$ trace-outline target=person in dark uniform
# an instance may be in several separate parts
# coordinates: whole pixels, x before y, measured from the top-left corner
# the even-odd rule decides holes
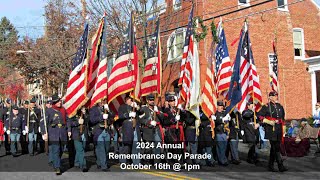
[[[134,138],[134,133],[136,129],[136,113],[133,109],[138,108],[137,102],[133,102],[133,100],[128,94],[125,98],[125,104],[120,105],[119,110],[118,108],[119,119],[117,120],[120,125],[119,134],[119,153],[122,154],[127,154],[131,153],[132,146]],[[126,160],[124,159],[120,159],[121,164],[126,162]]]
[[[6,120],[5,126],[7,130],[7,134],[10,135],[11,145],[10,143],[11,153],[13,157],[17,157],[17,151],[16,146],[18,146],[19,148],[20,138],[21,133],[26,134],[25,125],[25,121],[23,117],[23,115],[19,114],[19,110],[18,106],[13,106],[12,111],[10,115]]]
[[[141,114],[139,117],[139,121],[141,125],[142,137],[143,141],[146,142],[153,143],[154,147],[155,148],[143,149],[145,154],[149,153],[154,154],[160,154],[161,152],[161,148],[156,148],[158,144],[159,143],[163,143],[164,141],[164,134],[162,126],[162,123],[165,116],[165,114],[161,112],[155,104],[155,96],[152,94],[150,94],[146,96],[147,104],[146,106],[142,106],[139,112]],[[155,158],[154,163],[160,163],[161,159],[156,159]]]
[[[95,151],[97,160],[96,161],[97,167],[103,171],[108,171],[109,168],[108,163],[108,154],[110,146],[111,134],[110,130],[110,126],[113,122],[115,116],[113,112],[109,110],[109,108],[107,104],[102,105],[102,101],[93,106],[90,110],[89,112],[90,116],[90,121],[93,126],[93,139],[95,146]]]
[[[231,119],[230,115],[225,112],[224,108],[224,104],[222,101],[218,101],[217,104],[217,111],[215,115],[213,118],[215,121],[215,139],[217,142],[216,149],[217,153],[218,163],[223,166],[227,166],[228,165],[228,161],[226,155],[227,142],[229,134],[229,133],[227,130],[226,126],[229,122]]]
[[[212,134],[213,128],[213,124],[214,123],[210,122],[215,120],[213,119],[210,120],[201,110],[200,112],[200,116],[201,122],[199,128],[199,148],[201,153],[204,154],[206,153],[211,155],[211,156],[210,160],[209,158],[201,161],[201,165],[206,165],[212,167],[216,166],[215,165],[215,161],[213,157],[212,150],[212,146],[214,145],[213,132]]]
[[[88,128],[86,126],[88,119],[89,121],[88,114],[86,114],[86,110],[83,106],[80,111],[79,109],[76,115],[68,119],[68,132],[71,132],[71,137],[74,143],[74,145],[75,153],[73,151],[69,156],[73,154],[75,154],[75,157],[70,159],[74,159],[74,166],[80,168],[83,172],[87,172],[88,171],[85,158],[85,148],[87,136],[87,130]]]
[[[282,142],[283,134],[283,127],[284,123],[285,113],[283,106],[279,103],[277,102],[278,98],[278,93],[273,91],[269,93],[269,103],[266,105],[262,107],[260,114],[261,114],[261,118],[266,125],[265,124],[266,139],[269,139],[271,145],[269,161],[268,166],[268,170],[273,172],[277,171],[274,168],[274,161],[276,161],[278,165],[279,172],[283,172],[289,170],[283,165],[283,161],[281,157],[280,150],[280,143]]]
[[[51,157],[53,161],[53,165],[56,175],[61,175],[61,154],[62,156],[61,150],[67,142],[67,136],[71,137],[71,133],[67,133],[67,116],[66,111],[64,107],[62,107],[62,102],[60,98],[57,94],[56,94],[52,96],[52,107],[47,109],[45,114],[46,118],[46,122],[48,130],[48,134],[46,134],[44,123],[44,121],[41,122],[41,132],[43,135],[43,139],[45,140],[49,140],[49,157]]]
[[[169,116],[163,120],[163,125],[165,129],[165,143],[168,144],[180,144],[185,141],[184,140],[184,135],[183,124],[181,120],[180,114],[182,110],[182,106],[180,103],[177,107],[176,105],[176,96],[172,93],[167,96],[168,103],[164,108],[163,112],[167,114]],[[166,149],[167,152],[171,152],[175,154],[182,154],[184,149]],[[181,159],[180,163],[182,163],[183,159]]]
[[[29,125],[27,124],[28,130],[28,142],[29,140],[28,149],[29,153],[32,157],[34,154],[34,149],[37,148],[37,136],[39,128],[40,118],[41,120],[41,114],[40,109],[39,109],[35,106],[36,100],[34,98],[30,100],[29,108],[29,112],[27,112],[27,115],[25,120],[28,124],[28,117],[29,119]],[[39,153],[39,148],[37,153],[38,155]],[[28,116],[29,114],[29,118]]]
[[[1,110],[1,117],[4,122],[5,125],[5,123],[7,118],[9,118],[9,116],[11,108],[11,99],[7,98],[4,102],[3,108]],[[4,145],[5,145],[6,155],[10,155],[11,154],[10,149],[10,145],[9,141],[10,135],[8,135],[6,131],[7,131],[6,126],[4,129],[5,133],[4,136],[5,140]]]
[[[231,163],[234,164],[239,165],[241,162],[239,158],[238,146],[239,140],[239,129],[238,125],[239,123],[239,119],[240,113],[233,111],[230,116],[231,118],[231,120],[229,122],[229,128],[230,130],[226,154],[227,159],[229,155],[229,152],[231,152]],[[241,120],[241,117],[240,118]]]
[[[248,155],[247,158],[247,162],[251,164],[256,164],[260,161],[258,161],[258,157],[256,149],[257,140],[259,132],[258,127],[259,129],[259,119],[256,117],[258,116],[254,117],[255,115],[254,110],[255,112],[255,107],[252,101],[249,101],[247,104],[247,109],[242,112],[242,116],[244,135],[245,143],[248,143],[249,147]],[[254,118],[256,118],[256,125],[254,122]]]
[[[28,137],[27,139],[28,134],[24,135],[22,135],[21,138],[21,142],[22,154],[28,154]],[[29,101],[25,100],[27,101],[24,101],[23,107],[19,108],[19,114],[23,115],[23,117],[26,121],[27,124],[28,109],[29,103]]]
[[[198,129],[200,124],[200,123],[194,115],[190,111],[186,110],[181,110],[181,120],[182,120],[184,124],[184,128],[185,142],[188,147],[188,152],[189,150],[190,154],[197,154],[198,148],[197,127]],[[198,164],[200,163],[199,159],[194,159],[192,160],[193,164]]]

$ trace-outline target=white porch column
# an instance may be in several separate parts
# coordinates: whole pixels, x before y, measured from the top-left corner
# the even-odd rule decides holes
[[[315,111],[314,113],[315,109],[314,107],[317,102],[317,91],[316,76],[316,72],[314,71],[312,71],[310,72],[311,76],[311,82],[312,98],[312,111],[314,115]]]

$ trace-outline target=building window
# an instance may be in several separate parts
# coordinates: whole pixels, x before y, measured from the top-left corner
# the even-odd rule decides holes
[[[303,29],[299,28],[294,28],[293,31],[293,37],[294,49],[294,53],[295,59],[303,59],[305,56],[304,38],[304,34]]]
[[[178,61],[182,59],[183,49],[186,33],[186,28],[179,28],[172,33],[168,39],[167,44],[168,62],[174,62]]]
[[[182,8],[182,0],[173,0],[173,6],[174,10],[178,10]]]
[[[250,0],[238,0],[238,5],[245,6],[250,6]]]
[[[288,11],[288,4],[287,0],[277,0],[278,11],[279,10],[286,11]]]

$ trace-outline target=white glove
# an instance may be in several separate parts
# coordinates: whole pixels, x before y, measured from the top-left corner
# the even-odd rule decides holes
[[[47,134],[43,134],[42,137],[45,142],[48,138]]]
[[[9,136],[10,134],[10,130],[8,130],[6,131]]]
[[[132,102],[131,105],[133,108],[137,108],[137,106],[138,106],[136,102]]]
[[[26,131],[24,129],[22,132],[23,135],[26,135]]]
[[[216,120],[216,116],[215,115],[211,115],[211,118],[214,122]]]
[[[129,115],[129,117],[134,118],[136,117],[136,112],[130,112]]]
[[[156,106],[154,106],[154,112],[157,112],[155,113],[159,112],[158,107]]]
[[[79,118],[78,122],[81,126],[84,122],[84,119],[83,118]]]
[[[103,114],[103,118],[104,120],[108,119],[108,114]]]
[[[109,110],[108,104],[104,104],[104,108],[106,111],[110,111]]]
[[[178,104],[177,108],[181,110],[182,110],[182,105],[180,104]]]
[[[29,132],[28,126],[25,126],[25,131],[28,132]]]
[[[230,115],[228,114],[224,117],[226,117],[229,122],[231,119]]]
[[[223,122],[231,121],[230,120],[231,118],[229,114],[226,115],[226,116],[222,118]]]
[[[153,126],[156,126],[156,121],[152,120],[150,124]]]
[[[244,133],[244,130],[241,130],[241,134],[243,137]]]
[[[68,137],[71,137],[71,132],[68,132]]]
[[[6,132],[6,127],[4,127],[4,132]]]
[[[83,106],[81,109],[82,114],[85,114],[86,112],[86,110]]]
[[[180,119],[180,115],[176,115],[175,118],[176,121],[179,121]]]

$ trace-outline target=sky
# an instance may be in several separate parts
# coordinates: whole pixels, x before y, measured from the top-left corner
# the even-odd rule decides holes
[[[33,39],[40,37],[44,32],[44,15],[43,17],[44,12],[45,0],[0,0],[0,18],[6,16],[10,21],[16,28],[19,33],[19,37],[26,36],[27,36]]]

